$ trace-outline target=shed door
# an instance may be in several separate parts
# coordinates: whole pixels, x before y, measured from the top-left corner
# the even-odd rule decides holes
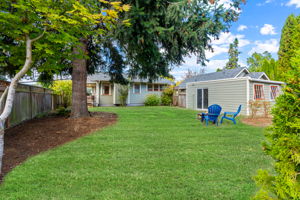
[[[208,107],[208,89],[197,89],[197,109],[207,109]]]

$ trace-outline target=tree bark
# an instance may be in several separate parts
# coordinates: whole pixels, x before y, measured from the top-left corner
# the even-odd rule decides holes
[[[87,77],[87,60],[81,56],[80,57],[82,58],[75,58],[72,62],[73,69],[72,70],[72,100],[71,117],[74,118],[85,117],[90,116],[87,105],[86,85]],[[87,40],[82,38],[79,45],[73,48],[73,54],[75,55],[79,55],[83,53],[85,56],[87,53]]]

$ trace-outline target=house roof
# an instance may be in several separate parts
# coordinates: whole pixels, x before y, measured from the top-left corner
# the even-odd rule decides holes
[[[105,81],[110,81],[110,76],[108,74],[104,73],[95,73],[97,74],[89,75],[88,78],[88,82]],[[168,84],[170,85],[174,84],[173,82],[167,79],[163,78],[159,78],[157,79],[152,81],[152,83]],[[130,82],[145,83],[151,82],[148,80],[150,79],[134,78],[130,80],[129,77],[125,75],[123,76],[131,81]]]

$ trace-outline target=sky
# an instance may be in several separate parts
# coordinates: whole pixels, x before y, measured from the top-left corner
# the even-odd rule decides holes
[[[217,68],[223,68],[228,60],[228,49],[230,42],[231,44],[236,37],[239,41],[239,50],[241,53],[239,56],[239,64],[242,66],[247,66],[247,59],[252,53],[256,52],[260,53],[267,51],[271,53],[274,58],[277,58],[277,54],[279,46],[281,31],[287,17],[291,14],[300,15],[300,0],[247,0],[245,5],[242,6],[242,10],[238,21],[233,23],[228,33],[222,33],[218,40],[211,41],[214,49],[214,53],[210,52],[206,52],[206,56],[209,60],[205,69],[205,73],[215,72]],[[196,61],[197,59],[195,55],[185,58],[185,63],[174,68],[171,73],[177,80],[181,80],[184,75],[187,71],[189,69],[193,71],[199,72],[201,67]],[[219,0],[226,3],[231,0]]]

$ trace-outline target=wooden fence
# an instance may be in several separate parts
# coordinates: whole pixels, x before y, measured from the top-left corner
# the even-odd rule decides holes
[[[16,91],[16,95],[14,101],[12,112],[6,123],[6,128],[16,125],[26,120],[32,119],[36,117],[37,115],[48,112],[55,109],[61,105],[62,105],[62,98],[59,96],[53,94],[51,90],[44,88],[35,86],[31,86],[22,84],[19,84]],[[4,81],[0,81],[0,94],[1,96],[5,89],[9,84],[9,82]]]

